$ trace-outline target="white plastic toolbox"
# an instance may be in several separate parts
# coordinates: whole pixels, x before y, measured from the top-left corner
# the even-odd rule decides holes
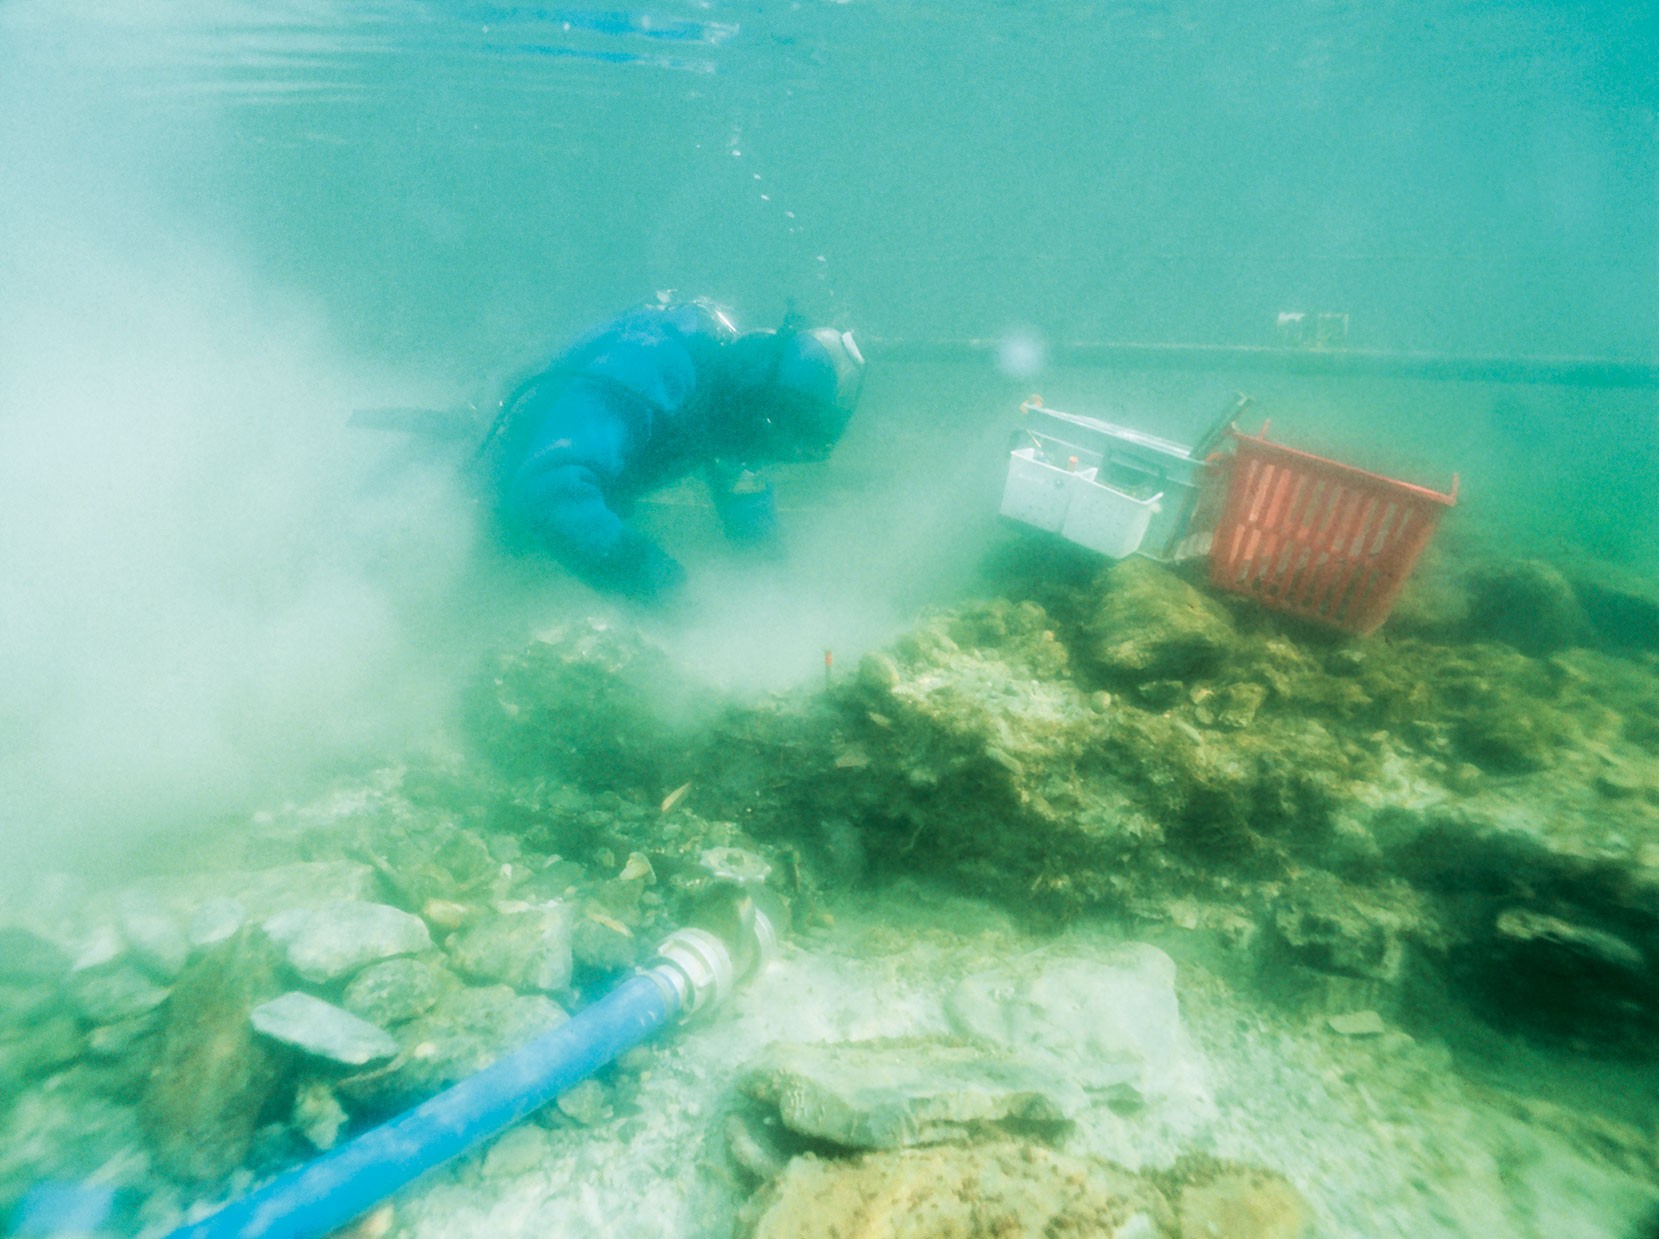
[[[1097,481],[1097,469],[1060,468],[1043,458],[1036,446],[1011,451],[1001,508],[1002,514],[1038,528],[1057,533],[1071,541],[1116,559],[1136,552],[1163,497],[1139,498]]]

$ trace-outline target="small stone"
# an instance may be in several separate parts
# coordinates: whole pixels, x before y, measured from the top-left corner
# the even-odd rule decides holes
[[[68,984],[72,1002],[85,1018],[92,1023],[113,1023],[151,1012],[167,998],[168,991],[136,968],[123,962],[94,968],[83,969],[71,974]]]
[[[1327,1016],[1326,1023],[1334,1033],[1347,1037],[1365,1037],[1378,1036],[1386,1032],[1386,1025],[1381,1016],[1374,1010],[1363,1010]]]
[[[290,1123],[312,1146],[320,1151],[332,1149],[338,1142],[339,1135],[349,1117],[330,1087],[322,1080],[311,1080],[297,1088]]]
[[[593,1126],[604,1118],[609,1107],[605,1087],[595,1080],[589,1079],[577,1084],[558,1097],[556,1104],[559,1111],[573,1120],[585,1126]]]
[[[290,910],[269,918],[263,926],[270,938],[285,949],[289,964],[305,980],[320,984],[343,977],[376,960],[423,951],[433,945],[425,923],[415,916],[387,905],[349,900],[338,900]]]
[[[436,898],[430,898],[421,906],[421,915],[432,927],[446,931],[452,931],[459,928],[465,922],[469,910],[467,905],[451,900]]]
[[[137,961],[154,976],[166,981],[176,978],[188,959],[191,945],[186,933],[172,916],[154,905],[130,901],[119,912],[120,931]]]
[[[649,858],[642,853],[636,851],[631,853],[619,876],[620,881],[643,881],[647,886],[655,882],[655,874]]]
[[[227,940],[239,930],[247,919],[247,910],[240,901],[229,898],[215,898],[198,905],[191,915],[186,931],[187,940],[192,947],[202,949]]]
[[[495,1141],[485,1156],[483,1166],[483,1176],[493,1179],[515,1179],[532,1171],[547,1158],[549,1150],[547,1133],[533,1124],[525,1124],[508,1131]]]
[[[392,1057],[398,1052],[398,1043],[382,1029],[332,1004],[300,991],[291,991],[253,1009],[249,1018],[255,1029],[266,1036],[320,1058],[350,1066],[357,1066]]]
[[[354,977],[344,992],[341,1003],[348,1011],[370,1022],[384,1026],[400,1023],[419,1016],[435,1004],[446,982],[454,984],[454,978],[428,959],[398,958],[371,965]]]

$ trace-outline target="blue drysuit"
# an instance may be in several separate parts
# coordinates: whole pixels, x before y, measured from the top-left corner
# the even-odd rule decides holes
[[[701,301],[649,304],[629,311],[578,341],[506,399],[492,452],[500,514],[519,538],[546,550],[595,587],[643,601],[656,601],[675,591],[685,576],[680,564],[624,522],[623,516],[636,497],[703,467],[727,538],[741,545],[766,546],[776,542],[777,524],[772,491],[747,469],[730,345],[738,334],[720,311]]]

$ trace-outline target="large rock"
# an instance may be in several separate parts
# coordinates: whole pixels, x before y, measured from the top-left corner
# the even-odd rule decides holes
[[[1585,641],[1591,634],[1591,624],[1569,580],[1557,569],[1543,561],[1526,560],[1483,565],[1469,573],[1470,607],[1469,621],[1474,635],[1499,639],[1532,656],[1543,656]]]
[[[1109,678],[1139,682],[1186,679],[1216,671],[1237,638],[1232,619],[1223,607],[1169,570],[1145,559],[1128,558],[1102,573],[1098,583],[1103,591],[1096,609],[1084,620],[1081,652],[1089,664]]]
[[[1202,1068],[1192,1051],[1180,1019],[1173,962],[1164,952],[1146,944],[1128,944],[1102,959],[1062,958],[1024,961],[1021,966],[990,970],[967,978],[946,998],[946,1010],[957,1032],[1001,1049],[1040,1069],[1045,1077],[1074,1083],[1096,1099],[1112,1103],[1138,1105],[1200,1087]]]
[[[292,909],[269,918],[264,924],[265,933],[285,950],[289,964],[302,978],[320,985],[345,976],[374,961],[423,951],[432,945],[429,932],[422,919],[387,905],[341,899]]]
[[[251,1009],[278,991],[274,956],[262,934],[250,928],[200,956],[183,970],[171,993],[159,1052],[138,1114],[153,1158],[162,1171],[187,1182],[214,1182],[240,1165],[248,1154],[258,1121],[279,1080],[273,1052],[257,1037],[248,1019]]]
[[[507,768],[561,777],[584,787],[661,795],[685,780],[688,754],[697,739],[696,727],[713,705],[661,649],[649,643],[637,632],[594,619],[570,623],[542,634],[529,646],[499,657],[491,673],[473,692],[467,719],[474,742],[491,760]]]
[[[555,992],[568,985],[572,971],[572,910],[567,903],[553,901],[544,903],[508,905],[454,935],[448,944],[451,962],[459,972],[478,982],[508,984],[516,989]]]
[[[1131,1174],[1098,1159],[1074,1157],[1032,1144],[1000,1143],[987,1146],[943,1147],[873,1152],[849,1161],[799,1157],[742,1211],[738,1233],[748,1239],[829,1239],[852,1235],[864,1239],[1048,1239],[1057,1235],[1094,1239],[1174,1239],[1179,1234],[1167,1203],[1155,1188]],[[1235,1233],[1194,1230],[1191,1235]]]
[[[824,1044],[781,1043],[772,1047],[738,1084],[752,1098],[777,1107],[783,1124],[797,1133],[850,1148],[891,1148],[960,1140],[1005,1123],[1060,1126],[1082,1105],[1082,1096],[1065,1079],[1001,1053],[943,1039],[906,1039]]]
[[[1600,563],[1588,563],[1569,567],[1567,574],[1601,645],[1614,650],[1659,650],[1659,586],[1650,576]]]

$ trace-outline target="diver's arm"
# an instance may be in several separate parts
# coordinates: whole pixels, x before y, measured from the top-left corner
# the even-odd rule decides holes
[[[628,527],[606,501],[606,484],[620,472],[628,432],[624,420],[598,401],[582,401],[586,407],[561,410],[567,415],[550,418],[540,444],[527,455],[507,485],[506,503],[513,522],[562,561],[572,571],[594,587],[641,601],[661,601],[678,589],[685,576],[682,566],[647,538]]]

